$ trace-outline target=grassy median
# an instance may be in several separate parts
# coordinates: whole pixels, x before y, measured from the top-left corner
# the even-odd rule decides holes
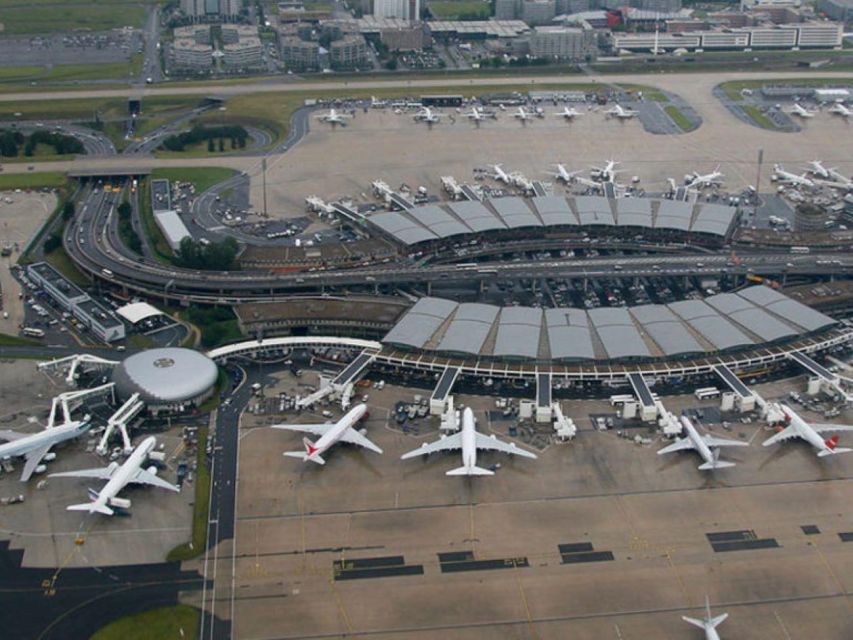
[[[188,639],[197,638],[199,631],[201,611],[195,608],[185,605],[167,606],[124,617],[110,623],[91,636],[90,640],[158,640],[184,638]]]
[[[188,560],[198,556],[205,550],[210,504],[210,486],[211,478],[206,456],[206,445],[208,433],[208,426],[198,429],[197,460],[197,467],[194,488],[194,501],[191,540],[174,548],[167,554],[166,561],[170,562]]]

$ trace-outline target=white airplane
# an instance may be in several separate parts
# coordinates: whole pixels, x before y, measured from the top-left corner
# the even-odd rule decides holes
[[[779,164],[774,164],[774,172],[778,180],[781,182],[798,186],[813,188],[817,186],[815,182],[807,177],[807,174],[798,175],[787,171]]]
[[[582,112],[578,111],[572,107],[564,107],[563,111],[557,112],[554,115],[565,119],[570,121],[579,116],[583,116]]]
[[[820,160],[809,161],[809,172],[821,178],[828,179],[832,177],[831,171],[835,171],[835,169],[828,169],[824,166]]]
[[[805,108],[798,103],[795,103],[789,111],[788,114],[797,116],[801,118],[813,118],[815,114],[811,111]]]
[[[56,458],[56,453],[49,453],[54,444],[79,437],[91,428],[90,419],[88,415],[81,421],[74,421],[58,426],[47,428],[34,434],[28,434],[5,430],[0,431],[0,440],[7,440],[5,444],[0,445],[0,460],[23,456],[26,460],[20,480],[25,483],[35,473],[40,473],[45,470],[45,466],[40,464],[43,459],[46,463]]]
[[[513,185],[526,193],[534,193],[534,188],[532,182],[528,179],[522,174],[518,172],[513,172],[510,176]]]
[[[621,105],[617,104],[610,109],[606,110],[604,113],[609,116],[614,117],[618,119],[629,119],[634,117],[638,115],[638,112],[628,109],[623,108]]]
[[[829,182],[824,184],[831,186],[835,183],[842,188],[848,188],[853,186],[853,180],[842,174],[835,168],[828,168],[823,165],[822,161],[815,160],[809,162],[809,172],[816,176]]]
[[[428,124],[434,124],[440,122],[441,114],[433,112],[429,107],[422,107],[422,110],[413,117],[417,121],[424,122]]]
[[[849,118],[853,115],[853,111],[842,103],[836,103],[827,111],[834,114],[839,115],[845,118]]]
[[[818,457],[823,457],[834,454],[853,451],[851,448],[837,447],[840,438],[836,435],[828,439],[822,438],[820,434],[826,432],[838,431],[845,432],[853,431],[853,426],[830,424],[808,423],[788,406],[782,402],[772,406],[768,413],[768,422],[787,425],[773,436],[763,442],[763,446],[767,446],[793,438],[799,438],[807,442],[818,451]]]
[[[716,186],[720,186],[725,175],[719,171],[719,164],[716,169],[707,174],[700,174],[694,171],[692,174],[687,174],[685,177],[685,184],[688,188],[701,189],[705,187]]]
[[[677,451],[691,449],[697,451],[705,462],[698,467],[699,470],[711,470],[735,466],[735,463],[719,460],[720,447],[729,446],[749,446],[748,443],[715,437],[709,434],[699,434],[690,420],[685,416],[681,416],[680,421],[686,433],[686,437],[676,439],[674,443],[658,451],[658,455],[666,454]]]
[[[534,114],[525,110],[523,106],[519,106],[517,110],[513,115],[515,118],[519,119],[522,123],[526,123],[526,121],[531,120],[534,116]]]
[[[591,167],[591,173],[592,177],[603,182],[615,182],[616,174],[619,172],[614,168],[620,163],[612,160],[607,160],[607,161],[604,167]]]
[[[425,443],[419,448],[402,455],[401,459],[407,459],[418,456],[426,455],[439,451],[461,449],[463,465],[445,473],[450,476],[479,476],[494,475],[494,471],[477,466],[477,449],[500,451],[511,455],[515,454],[529,458],[536,459],[536,455],[518,447],[513,443],[506,443],[499,440],[494,435],[488,436],[476,431],[474,414],[470,407],[466,407],[462,416],[462,427],[460,431],[452,435],[443,437],[432,443]]]
[[[567,170],[563,164],[555,164],[554,167],[555,171],[549,172],[549,175],[566,184],[569,184],[577,180],[577,175],[583,172],[580,170],[571,172]]]
[[[50,474],[50,477],[76,477],[91,478],[109,481],[99,492],[89,489],[89,496],[92,502],[67,506],[68,511],[85,511],[89,513],[100,513],[104,515],[114,515],[113,507],[128,509],[132,505],[130,500],[117,497],[127,484],[145,484],[176,492],[181,491],[178,487],[167,482],[157,475],[157,468],[153,465],[147,469],[142,468],[156,445],[156,437],[150,436],[138,445],[124,463],[113,462],[107,467],[65,472]]]
[[[486,115],[475,106],[473,106],[471,111],[465,114],[468,118],[478,123],[486,119]]]
[[[353,116],[343,113],[339,113],[335,108],[331,108],[328,113],[315,116],[322,121],[334,125],[346,126],[346,120],[350,119]]]
[[[496,165],[491,165],[492,171],[491,177],[498,181],[508,185],[513,185],[513,180],[512,175],[508,173],[504,170],[500,164],[494,164]]]
[[[691,618],[683,615],[682,619],[690,624],[703,629],[705,633],[705,640],[722,640],[715,628],[728,618],[728,613],[724,613],[717,616],[712,616],[708,597],[706,595],[706,616],[702,619]]]
[[[366,405],[362,403],[357,405],[335,423],[305,424],[284,424],[272,425],[272,428],[293,431],[306,432],[321,437],[313,443],[308,437],[303,438],[304,451],[292,451],[284,452],[284,456],[293,457],[323,465],[325,461],[322,455],[339,441],[357,445],[371,450],[379,454],[384,453],[381,449],[359,432],[355,427],[368,413]]]

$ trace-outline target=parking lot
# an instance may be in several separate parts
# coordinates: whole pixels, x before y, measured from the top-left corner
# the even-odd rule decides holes
[[[26,37],[0,37],[0,66],[34,66],[76,64],[109,64],[129,61],[132,54],[138,52],[142,44],[140,31],[115,30],[101,33],[78,33],[60,34]]]

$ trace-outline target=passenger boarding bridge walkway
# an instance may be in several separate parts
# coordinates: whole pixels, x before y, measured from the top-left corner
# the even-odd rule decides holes
[[[800,352],[793,352],[787,355],[792,360],[803,367],[809,372],[821,380],[821,387],[830,395],[839,395],[845,402],[849,402],[853,401],[853,397],[848,390],[844,388],[845,383],[847,386],[853,385],[853,378],[844,377],[830,371],[812,358],[804,353]]]

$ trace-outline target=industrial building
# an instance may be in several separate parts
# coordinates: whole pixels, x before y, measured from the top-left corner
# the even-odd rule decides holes
[[[95,336],[106,343],[124,339],[126,334],[124,324],[114,315],[112,310],[91,298],[88,294],[79,287],[68,280],[51,265],[45,262],[39,262],[27,266],[27,275],[46,292],[59,306],[67,311]]]
[[[656,47],[659,51],[688,50],[705,50],[800,49],[837,48],[842,44],[842,27],[841,23],[825,22],[811,22],[807,23],[790,24],[707,31],[692,31],[681,33],[612,33],[612,45],[614,49],[628,51],[653,51]]]
[[[182,411],[202,403],[214,393],[218,375],[218,369],[214,362],[201,353],[190,349],[178,348],[158,348],[140,352],[130,356],[113,368],[112,377],[119,400],[125,401],[135,394],[139,393],[139,399],[145,403],[147,409],[155,413],[162,411]]]
[[[178,250],[183,239],[192,236],[178,214],[175,210],[155,211],[154,216],[156,224],[163,234],[169,245],[174,252]]]
[[[702,300],[686,300],[664,305],[649,304],[633,307],[598,308],[589,310],[567,308],[499,307],[478,303],[460,303],[438,298],[421,298],[383,339],[382,343],[390,347],[479,360],[520,360],[546,363],[647,361],[696,357],[756,348],[761,345],[785,342],[822,331],[836,325],[834,320],[768,287],[756,286],[739,292],[714,295]]]
[[[577,27],[566,27],[558,26],[536,27],[528,37],[530,55],[539,58],[559,60],[582,61],[595,58],[597,47],[595,32],[587,25]]]

